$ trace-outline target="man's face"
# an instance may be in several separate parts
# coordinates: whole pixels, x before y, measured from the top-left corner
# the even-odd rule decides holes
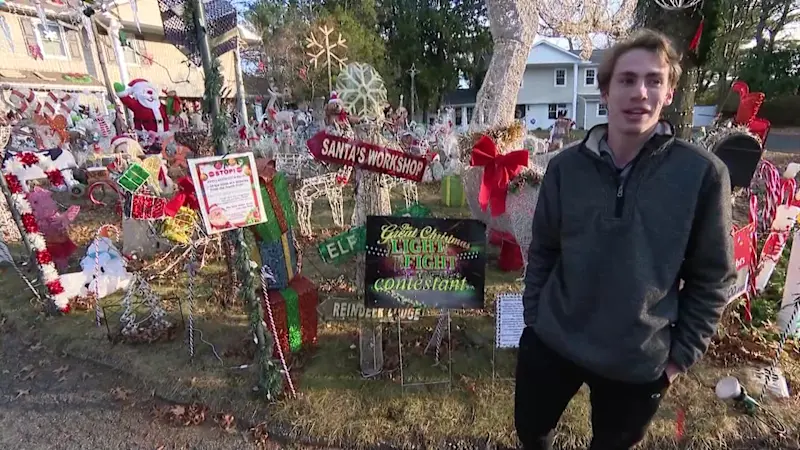
[[[658,53],[643,49],[633,49],[623,54],[617,61],[609,84],[608,91],[602,94],[602,99],[607,106],[609,128],[615,129],[626,135],[641,135],[652,129],[659,120],[663,107],[672,103],[673,91],[669,83],[669,65]]]

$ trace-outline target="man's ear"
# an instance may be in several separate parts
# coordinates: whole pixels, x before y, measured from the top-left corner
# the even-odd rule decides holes
[[[664,106],[669,106],[673,102],[674,94],[674,89],[669,89],[665,98]]]

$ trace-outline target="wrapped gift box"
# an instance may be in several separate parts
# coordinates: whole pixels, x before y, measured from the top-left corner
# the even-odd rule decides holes
[[[253,227],[254,231],[260,240],[270,242],[279,240],[281,236],[290,229],[295,227],[297,223],[292,197],[288,182],[284,174],[278,172],[273,174],[269,179],[261,177],[261,193],[266,213],[267,221]]]
[[[441,188],[441,197],[444,205],[450,207],[463,207],[466,203],[466,199],[461,177],[457,175],[451,175],[442,177]]]
[[[269,266],[275,280],[268,280],[268,289],[283,289],[287,287],[292,279],[297,275],[297,251],[291,229],[280,235],[278,240],[269,242],[261,240],[258,241],[259,262],[263,265]]]
[[[292,353],[316,344],[317,340],[318,312],[317,314],[318,296],[317,287],[308,279],[301,275],[297,275],[286,289],[269,291],[269,305],[272,311],[277,336],[273,336],[275,343],[280,345],[285,355]],[[278,348],[276,344],[273,350],[275,358],[277,355]],[[265,320],[268,320],[267,315],[265,303]]]
[[[261,192],[266,211],[267,222],[251,227],[256,237],[259,253],[257,261],[263,265],[267,265],[271,270],[275,279],[268,284],[269,289],[285,289],[297,273],[297,251],[292,231],[297,222],[287,178],[281,173],[274,173],[268,178],[261,177]]]

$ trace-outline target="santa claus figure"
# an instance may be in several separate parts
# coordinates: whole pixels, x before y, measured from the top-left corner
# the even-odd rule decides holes
[[[168,117],[166,108],[161,102],[159,98],[159,90],[154,87],[151,83],[143,79],[137,79],[130,82],[127,88],[117,93],[123,105],[132,111],[134,116],[134,129],[139,130],[150,131],[160,133],[168,131],[169,127]]]

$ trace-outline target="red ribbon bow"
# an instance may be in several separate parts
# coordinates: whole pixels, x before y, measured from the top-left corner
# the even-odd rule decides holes
[[[164,211],[167,216],[174,217],[182,206],[186,206],[194,210],[199,210],[199,203],[196,194],[194,185],[190,177],[182,177],[177,182],[180,191],[165,205]]]
[[[529,155],[527,150],[518,150],[503,155],[499,154],[494,141],[484,134],[473,147],[471,158],[471,166],[484,166],[484,171],[479,196],[479,203],[483,212],[491,205],[491,216],[496,217],[506,212],[506,203],[507,189],[510,182],[528,163]]]

